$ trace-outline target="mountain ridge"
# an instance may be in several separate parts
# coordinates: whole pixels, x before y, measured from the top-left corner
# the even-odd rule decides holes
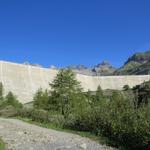
[[[69,69],[72,69],[74,72],[89,75],[98,76],[102,76],[119,75],[146,75],[150,74],[150,50],[143,52],[139,52],[134,54],[128,58],[126,62],[120,68],[116,68],[111,65],[108,61],[104,61],[90,68],[83,66],[85,65],[81,65],[71,68],[70,66]]]
[[[124,64],[123,66],[118,69],[114,72],[114,75],[146,75],[150,73],[150,51],[146,51],[144,52],[136,53],[134,54],[130,57],[128,59]]]

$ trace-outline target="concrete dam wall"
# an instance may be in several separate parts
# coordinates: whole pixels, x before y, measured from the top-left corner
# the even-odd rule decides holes
[[[1,61],[0,62],[0,82],[2,82],[4,86],[5,94],[9,91],[12,91],[18,98],[22,103],[27,103],[31,101],[32,101],[34,93],[41,87],[41,88],[45,89],[49,88],[49,83],[52,82],[58,72],[58,70],[52,69],[48,69],[40,67],[35,67],[35,66],[19,64]],[[95,91],[97,88],[99,84],[102,88],[103,89],[122,89],[123,86],[127,84],[131,87],[142,83],[142,82],[150,80],[150,75],[127,76],[89,76],[78,74],[76,76],[77,80],[81,82],[81,85],[86,92],[88,90]]]

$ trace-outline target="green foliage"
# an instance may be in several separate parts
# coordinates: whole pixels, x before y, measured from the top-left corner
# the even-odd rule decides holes
[[[138,109],[134,109],[134,102],[129,100],[129,97],[124,97],[124,95],[119,91],[114,91],[109,101],[105,99],[100,104],[100,105],[94,107],[94,109],[92,108],[85,109],[83,113],[78,116],[71,116],[69,124],[71,128],[83,131],[90,131],[96,134],[105,136],[106,137],[111,141],[113,145],[118,147],[121,145],[128,149],[149,149],[150,137],[149,130],[150,132],[150,118],[148,114],[150,113],[150,105],[143,106]]]
[[[20,108],[18,112],[18,116],[20,116],[26,118],[32,118],[32,113],[34,109],[32,108],[28,108],[24,107],[21,109]]]
[[[36,109],[43,109],[47,110],[48,108],[47,103],[48,105],[49,95],[49,94],[47,90],[44,91],[40,88],[35,94],[33,99],[34,101],[34,103],[33,104]]]
[[[104,95],[102,90],[100,86],[101,85],[99,85],[96,91],[95,98],[96,103],[101,101],[104,97]]]
[[[18,116],[25,118],[29,118],[33,120],[31,121],[36,121],[42,123],[50,123],[56,126],[62,127],[63,129],[64,125],[64,116],[60,114],[57,112],[58,113],[53,112],[49,112],[41,109],[34,109],[24,108],[20,110],[19,109]]]
[[[4,84],[0,83],[0,102],[1,104],[4,99],[3,94],[4,89],[3,91],[3,85]]]
[[[14,96],[12,92],[9,92],[4,98],[3,93],[3,86],[1,82],[0,84],[0,116],[7,117],[12,117],[17,115],[18,114],[18,110],[22,108],[22,104],[20,103],[19,102],[16,97],[17,96]]]
[[[135,86],[133,89],[133,90],[135,94],[135,103],[136,107],[140,107],[139,106],[144,104],[148,104],[148,103],[150,99],[150,81],[146,82],[143,83],[143,84]]]
[[[75,74],[69,69],[61,69],[54,80],[53,83],[50,84],[50,85],[53,91],[54,89],[55,91],[63,93],[69,91],[67,92],[72,92],[76,91],[81,90],[80,84],[75,78]]]
[[[93,101],[94,97],[94,96],[90,90],[89,90],[85,93],[86,99],[86,101],[90,104],[92,104],[94,100]]]
[[[5,106],[7,111],[9,110],[9,107],[11,112],[13,109],[14,107],[14,109],[18,109],[22,108],[22,104],[17,100],[17,98],[11,91],[9,92],[8,93],[4,98],[3,93],[3,85],[4,84],[0,83],[0,109],[5,109]],[[8,106],[13,106],[11,107]]]
[[[3,141],[0,139],[0,150],[5,150],[5,146]]]
[[[22,104],[18,101],[15,95],[11,92],[9,92],[6,96],[4,102],[3,100],[2,107],[10,106],[9,105],[14,107],[15,108],[22,108]]]
[[[46,122],[48,121],[48,112],[43,110],[35,110],[37,109],[33,110],[31,113],[31,116],[33,121]]]
[[[129,85],[124,85],[123,88],[124,92],[125,91],[131,90],[130,89]]]
[[[75,75],[71,70],[67,69],[61,69],[54,80],[50,85],[52,90],[51,93],[50,100],[49,98],[49,103],[50,109],[53,109],[57,111],[60,111],[62,115],[63,115],[67,116],[72,110],[72,106],[76,105],[74,104],[80,105],[82,102],[84,98],[80,84],[75,78]]]

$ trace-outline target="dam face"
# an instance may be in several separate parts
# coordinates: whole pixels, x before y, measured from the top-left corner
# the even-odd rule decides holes
[[[0,61],[0,82],[2,82],[4,86],[5,95],[9,91],[11,91],[17,96],[19,101],[23,103],[27,103],[32,101],[33,100],[33,96],[35,93],[40,87],[44,89],[49,89],[49,83],[51,83],[57,74],[59,70],[52,69],[48,69],[40,67],[35,67],[35,66],[19,64],[8,62]],[[104,89],[116,89],[120,90],[123,86],[128,84],[131,87],[142,83],[146,81],[150,80],[150,75],[142,75],[122,76],[90,76],[79,74],[76,75],[77,80],[81,82],[81,86],[83,87],[84,91],[91,90],[91,91],[95,91],[99,85]]]

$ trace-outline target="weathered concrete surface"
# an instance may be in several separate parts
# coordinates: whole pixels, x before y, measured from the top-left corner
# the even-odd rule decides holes
[[[38,67],[27,65],[12,63],[8,62],[0,61],[0,80],[3,84],[5,89],[5,93],[9,92],[7,91],[12,91],[18,98],[22,103],[26,103],[32,101],[33,96],[36,91],[41,87],[44,89],[49,88],[49,83],[52,82],[58,71],[54,69],[49,69]],[[95,91],[99,85],[104,89],[122,89],[123,86],[127,84],[131,87],[142,83],[142,82],[150,80],[150,75],[127,76],[89,76],[78,74],[77,74],[76,78],[77,77],[78,81],[80,81],[83,88],[86,92],[89,88],[91,91]]]
[[[66,133],[40,127],[39,127],[35,125],[31,125],[22,121],[14,119],[6,119],[0,118],[0,136],[5,143],[7,143],[7,146],[9,150],[112,150],[112,148],[101,145],[99,143],[89,140],[91,139],[84,138],[74,134]]]

